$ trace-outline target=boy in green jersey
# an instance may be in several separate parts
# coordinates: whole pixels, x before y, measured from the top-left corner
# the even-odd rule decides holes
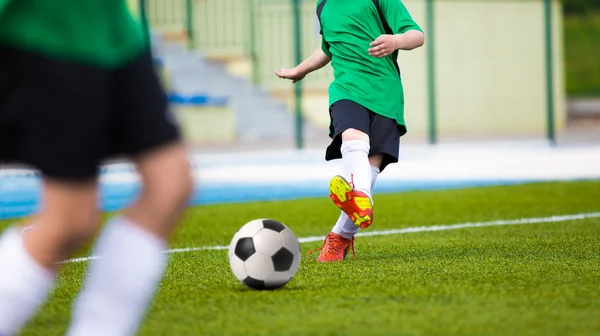
[[[124,0],[0,0],[0,163],[23,163],[35,168],[42,174],[43,206],[35,217],[25,223],[27,230],[15,226],[6,230],[0,238],[0,336],[15,335],[46,299],[56,276],[58,265],[95,234],[99,228],[98,197],[98,169],[105,158],[123,154],[133,161],[142,180],[141,196],[125,211],[108,222],[98,238],[93,252],[101,257],[91,262],[82,291],[75,302],[68,335],[134,335],[164,272],[166,240],[192,192],[193,182],[179,127],[169,111],[165,93],[154,71],[149,45],[137,22],[132,17]]]
[[[334,72],[334,79],[329,88],[330,136],[333,140],[326,152],[326,160],[342,159],[345,176],[334,176],[330,183],[330,198],[342,210],[337,222],[326,238],[317,261],[322,262],[338,261],[344,259],[350,248],[354,248],[354,237],[359,228],[368,228],[373,220],[372,188],[378,175],[388,164],[398,162],[399,138],[407,132],[404,117],[404,98],[401,78],[397,60],[397,50],[411,50],[424,45],[424,35],[421,29],[414,21],[401,0],[318,0],[317,7],[322,44],[312,55],[294,68],[277,71],[276,76],[297,82],[313,71],[320,69],[331,62]]]

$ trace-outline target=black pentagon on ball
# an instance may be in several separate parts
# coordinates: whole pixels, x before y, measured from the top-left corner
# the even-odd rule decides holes
[[[243,283],[250,288],[258,290],[262,290],[267,289],[265,282],[260,280],[255,279],[251,277],[248,277],[243,280]]]
[[[266,228],[272,230],[276,232],[281,232],[286,228],[285,225],[280,222],[274,220],[268,219],[264,220],[263,219],[263,224],[264,228]]]
[[[278,251],[271,257],[272,259],[275,271],[279,272],[288,271],[291,267],[293,263],[294,257],[293,253],[288,250],[284,247]]]
[[[248,287],[252,289],[259,290],[276,290],[285,286],[286,282],[281,282],[269,284],[267,284],[267,282],[261,280],[255,279],[251,277],[246,277],[242,282]]]
[[[248,237],[244,238],[240,238],[236,244],[235,250],[235,254],[240,260],[245,261],[249,258],[256,252],[254,244],[252,238]]]

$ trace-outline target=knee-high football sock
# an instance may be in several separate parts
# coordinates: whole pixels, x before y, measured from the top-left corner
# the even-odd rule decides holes
[[[15,227],[6,230],[0,241],[0,335],[7,336],[16,334],[20,329],[36,312],[41,304],[45,301],[52,286],[54,278],[53,272],[49,271],[32,258],[25,248],[19,230]]]
[[[359,229],[342,210],[341,213],[337,221],[332,230],[333,233],[340,234],[343,238],[349,239],[353,237],[357,233]],[[371,179],[372,177],[371,184],[371,195],[373,192],[374,186],[380,171],[379,167],[371,166],[371,174],[372,172]]]
[[[371,198],[371,170],[368,157],[370,148],[369,143],[359,140],[350,140],[342,143],[341,148],[342,159],[344,171],[344,176],[349,182],[353,182],[355,189],[363,192]]]
[[[73,317],[68,336],[84,336],[107,335],[122,336],[135,334],[145,314],[164,272],[166,261],[164,250],[166,244],[164,240],[144,230],[124,217],[118,217],[109,222],[96,243],[95,252],[100,258],[92,261],[89,267],[85,284],[74,305]]]

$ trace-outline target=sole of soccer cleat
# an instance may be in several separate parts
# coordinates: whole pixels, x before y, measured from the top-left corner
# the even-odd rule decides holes
[[[338,175],[333,177],[330,183],[330,197],[336,206],[346,213],[354,224],[355,226],[363,228],[369,227],[373,219],[368,215],[361,215],[356,212],[349,213],[343,209],[343,203],[347,201],[353,201],[354,198],[354,202],[365,202],[372,203],[367,197],[354,197],[353,195],[353,188],[347,180],[341,176]]]

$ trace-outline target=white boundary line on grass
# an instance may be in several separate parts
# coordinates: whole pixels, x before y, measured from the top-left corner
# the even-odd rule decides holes
[[[396,229],[377,231],[360,232],[355,236],[360,237],[377,236],[394,235],[410,233],[442,231],[469,228],[515,225],[553,223],[596,218],[600,218],[600,212],[594,212],[592,213],[583,213],[567,215],[560,215],[547,217],[527,218],[508,220],[500,220],[484,222],[471,222],[448,225],[440,225],[413,227],[401,229]],[[227,250],[229,246],[218,245],[214,246],[208,246],[170,249],[164,252],[169,254],[174,253],[183,253],[210,250]],[[306,243],[324,240],[325,236],[312,236],[308,237],[299,238],[300,243]],[[65,261],[62,263],[80,263],[99,258],[96,256],[89,256],[91,257],[76,258]]]

